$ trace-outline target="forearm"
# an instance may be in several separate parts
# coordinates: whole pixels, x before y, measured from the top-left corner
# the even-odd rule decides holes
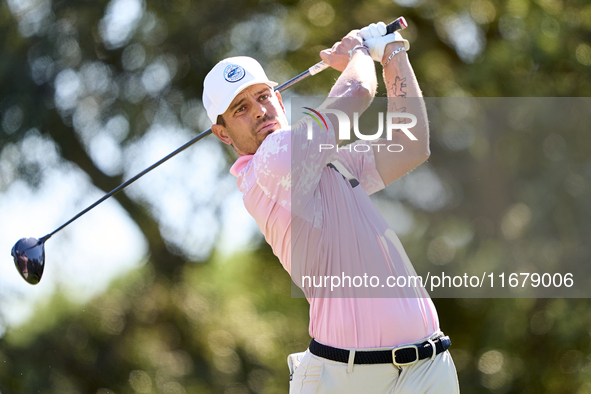
[[[354,48],[355,41],[346,46],[339,45],[329,54],[323,55],[323,60],[329,62],[333,67],[342,72],[330,92],[329,96],[325,102],[320,106],[319,110],[326,112],[332,124],[336,126],[339,122],[336,115],[325,110],[337,110],[344,114],[350,119],[354,119],[354,113],[361,114],[370,106],[377,88],[377,80],[374,62],[366,49],[357,49],[352,52],[352,56],[349,58],[348,48]],[[335,134],[335,143],[339,143],[341,132]],[[356,38],[358,43],[363,43],[360,39]]]
[[[365,50],[358,49],[354,51],[350,61],[337,80],[330,92],[329,97],[357,97],[374,98],[377,87],[377,80],[374,63],[372,59]]]
[[[403,148],[398,152],[392,152],[374,147],[373,151],[375,156],[377,170],[386,186],[409,172],[427,160],[430,154],[429,143],[429,126],[425,106],[418,83],[405,51],[401,51],[393,56],[384,67],[384,79],[388,93],[388,112],[394,112],[411,114],[417,117],[417,124],[413,127],[408,129],[417,140],[412,140],[402,130],[397,130],[392,133],[392,141],[380,141],[389,144],[400,144]],[[386,62],[391,53],[397,48],[401,47],[401,43],[391,43],[385,48],[383,62]],[[399,118],[399,123],[408,123],[409,118]]]
[[[387,88],[389,112],[404,112],[416,116],[418,124],[409,131],[417,138],[417,141],[410,141],[403,132],[394,133],[406,152],[411,153],[427,158],[430,154],[429,143],[429,128],[427,114],[422,94],[418,82],[407,55],[406,51],[402,51],[392,56],[383,69],[383,76]],[[384,64],[392,52],[397,48],[401,47],[401,43],[391,43],[385,48],[383,62]]]
[[[427,117],[427,112],[420,87],[405,50],[394,55],[384,67],[384,80],[388,93],[388,112],[405,112],[413,115],[417,117],[417,125],[410,130],[417,139],[417,141],[411,141],[407,139],[403,145],[405,150],[409,149],[418,155],[428,157],[430,153],[429,146],[429,121]],[[391,43],[385,49],[383,62],[386,62],[391,53],[402,44],[397,43]],[[401,140],[407,137],[402,133],[398,133]]]

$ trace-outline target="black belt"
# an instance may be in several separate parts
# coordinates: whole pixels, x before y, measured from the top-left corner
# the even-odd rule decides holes
[[[354,364],[383,364],[392,363],[398,367],[411,364],[420,360],[434,357],[432,343],[435,347],[435,355],[442,353],[451,346],[451,339],[447,336],[440,336],[440,337],[417,344],[401,346],[390,350],[364,351],[355,351],[354,360]],[[330,360],[344,363],[348,363],[350,351],[321,344],[313,339],[309,346],[309,351],[316,356]]]

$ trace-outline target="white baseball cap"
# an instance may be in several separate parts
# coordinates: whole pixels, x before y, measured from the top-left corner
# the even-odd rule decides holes
[[[204,81],[203,104],[209,117],[214,125],[217,121],[217,117],[226,111],[235,97],[246,88],[256,84],[265,84],[272,88],[278,85],[277,83],[269,80],[262,67],[255,59],[244,56],[226,58],[215,65],[212,70],[208,73]]]

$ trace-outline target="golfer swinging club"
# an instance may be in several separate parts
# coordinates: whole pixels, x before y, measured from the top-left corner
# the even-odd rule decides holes
[[[386,36],[386,25],[381,22],[351,32],[331,48],[319,53],[324,62],[342,73],[331,90],[328,99],[317,111],[328,121],[325,128],[314,126],[314,140],[309,140],[305,121],[289,127],[281,96],[256,60],[246,57],[232,57],[219,62],[205,78],[203,100],[207,113],[213,124],[212,131],[222,142],[231,145],[239,156],[230,171],[235,176],[247,210],[254,217],[266,239],[296,284],[302,288],[310,304],[309,334],[313,338],[307,351],[288,356],[290,372],[290,393],[460,393],[455,367],[448,351],[451,342],[440,330],[436,309],[426,292],[396,297],[319,297],[315,289],[302,287],[301,273],[322,275],[328,272],[386,272],[390,274],[416,274],[399,240],[372,203],[369,196],[415,168],[429,158],[429,136],[427,116],[421,99],[400,109],[405,97],[423,97],[406,53],[410,45],[397,32]],[[403,151],[393,153],[374,144],[366,153],[356,149],[318,150],[318,143],[337,145],[338,110],[352,118],[355,112],[361,114],[368,107],[376,92],[377,82],[374,60],[382,63],[388,94],[388,112],[408,112],[417,116],[417,125],[411,129],[417,140],[405,144]],[[393,141],[407,137],[402,133],[393,133]]]

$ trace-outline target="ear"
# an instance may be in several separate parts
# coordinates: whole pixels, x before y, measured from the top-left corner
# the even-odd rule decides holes
[[[233,142],[226,129],[224,126],[218,124],[214,124],[213,126],[212,124],[212,133],[225,144],[232,145]]]
[[[275,94],[284,113],[285,115],[286,111],[285,108],[283,104],[281,95],[279,91],[274,91]]]

